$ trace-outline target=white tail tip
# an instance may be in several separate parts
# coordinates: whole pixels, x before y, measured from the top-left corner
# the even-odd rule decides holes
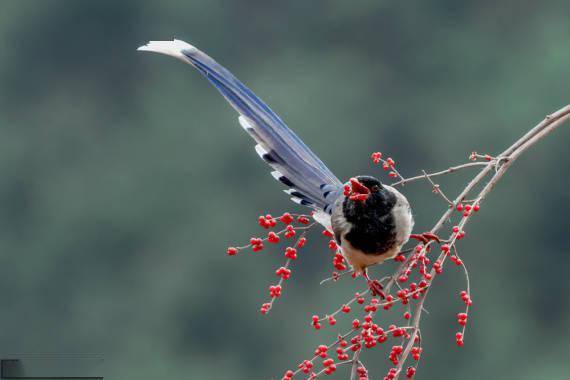
[[[198,50],[193,46],[181,40],[175,40],[169,41],[150,41],[145,45],[141,46],[136,50],[141,51],[147,51],[154,52],[171,56],[176,57],[174,58],[184,59],[184,55],[181,53],[183,50],[188,51],[192,53]]]

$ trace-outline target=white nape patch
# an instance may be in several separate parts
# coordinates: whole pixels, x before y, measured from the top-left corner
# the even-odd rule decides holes
[[[253,126],[246,117],[242,116],[239,116],[238,119],[239,122],[243,129],[244,129],[247,131],[255,128]]]
[[[187,62],[189,61],[182,53],[183,50],[187,50],[191,53],[195,53],[198,49],[192,45],[189,44],[184,41],[174,39],[173,41],[150,41],[145,45],[141,46],[136,50],[141,51],[148,51],[171,56]]]
[[[283,177],[284,177],[283,174],[278,171],[272,171],[271,174],[276,180],[280,181],[280,178]]]
[[[259,156],[263,159],[265,157],[263,156],[269,153],[259,144],[258,144],[256,145],[255,146],[255,150]]]

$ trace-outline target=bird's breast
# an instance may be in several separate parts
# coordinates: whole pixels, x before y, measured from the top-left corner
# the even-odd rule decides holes
[[[354,202],[346,199],[339,200],[335,206],[331,219],[332,227],[335,234],[335,238],[340,245],[347,260],[355,270],[360,271],[369,266],[393,257],[397,255],[401,248],[407,241],[412,230],[413,222],[411,210],[407,199],[398,191],[388,186],[383,185],[389,193],[382,207],[354,204]]]

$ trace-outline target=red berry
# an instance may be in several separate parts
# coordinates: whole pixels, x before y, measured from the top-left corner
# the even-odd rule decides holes
[[[279,218],[281,222],[285,224],[289,224],[294,220],[290,213],[286,212]]]
[[[394,259],[397,262],[404,262],[405,260],[405,256],[402,254],[397,255]]]
[[[238,249],[234,247],[229,247],[227,250],[227,254],[230,256],[236,255],[238,251]]]
[[[338,246],[335,240],[330,240],[328,244],[329,249],[332,250],[337,250],[338,248]]]

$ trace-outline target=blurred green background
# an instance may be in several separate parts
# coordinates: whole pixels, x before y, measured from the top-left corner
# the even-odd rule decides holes
[[[151,39],[183,38],[206,51],[227,67],[271,105],[341,179],[362,173],[383,174],[368,161],[370,152],[380,150],[393,156],[407,175],[463,162],[471,151],[498,153],[550,112],[570,102],[570,7],[567,1],[436,1],[406,2],[382,0],[280,1],[165,0],[161,1],[18,1],[2,1],[0,20],[0,352],[105,352],[109,379],[272,379],[310,354],[314,347],[334,334],[330,328],[316,334],[308,324],[311,314],[331,311],[362,285],[349,279],[325,287],[318,284],[330,271],[330,255],[318,233],[295,266],[292,278],[269,318],[257,312],[283,260],[278,250],[227,258],[225,248],[262,232],[255,222],[259,213],[301,210],[287,200],[237,123],[236,114],[201,76],[175,59],[136,52],[136,48]],[[568,190],[570,124],[522,156],[485,203],[459,246],[471,274],[474,301],[464,349],[455,348],[456,315],[462,308],[456,292],[465,287],[461,272],[450,267],[436,283],[423,320],[424,352],[418,378],[461,379],[568,379],[570,329],[568,219],[570,196]],[[420,182],[404,189],[414,207],[418,231],[427,230],[446,207]],[[364,355],[374,379],[382,377],[387,366],[384,352],[377,349]],[[453,195],[470,172],[439,182]],[[333,377],[345,380],[347,372],[341,369]],[[390,268],[375,269],[379,276]]]

